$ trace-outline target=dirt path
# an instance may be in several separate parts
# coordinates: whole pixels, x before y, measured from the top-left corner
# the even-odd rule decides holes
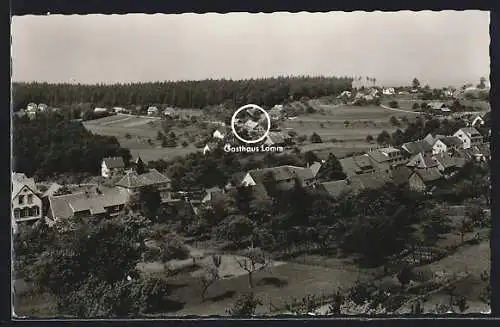
[[[388,106],[384,105],[381,104],[380,106],[381,108],[393,111],[409,113],[414,114],[422,114],[422,112],[418,111],[412,111],[400,109],[392,108]]]

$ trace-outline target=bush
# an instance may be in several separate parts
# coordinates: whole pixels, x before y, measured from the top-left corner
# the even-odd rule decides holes
[[[312,143],[322,143],[322,139],[321,138],[318,134],[314,132],[311,136],[310,139]]]
[[[394,100],[389,102],[389,107],[394,108],[399,108],[399,105],[397,101]]]

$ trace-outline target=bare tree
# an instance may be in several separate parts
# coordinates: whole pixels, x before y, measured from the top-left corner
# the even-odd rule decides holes
[[[267,267],[269,263],[269,261],[265,256],[264,252],[259,248],[255,248],[251,247],[243,252],[241,258],[235,257],[235,259],[239,266],[248,273],[249,285],[250,288],[253,288],[253,272],[261,271]]]
[[[204,303],[205,299],[206,293],[208,289],[211,285],[212,285],[220,278],[219,275],[219,271],[217,267],[210,266],[206,266],[198,277],[198,279],[202,287],[201,292],[201,298]]]

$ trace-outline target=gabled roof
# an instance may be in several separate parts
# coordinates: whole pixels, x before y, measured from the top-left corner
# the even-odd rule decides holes
[[[434,168],[428,168],[416,169],[414,173],[418,175],[424,182],[425,183],[429,182],[433,182],[443,178],[443,175],[442,175],[437,167],[432,167]]]
[[[370,173],[348,177],[347,179],[354,191],[358,191],[370,189],[375,189],[383,187],[386,184],[390,182],[390,176],[387,174],[378,171],[376,172]]]
[[[392,159],[389,154],[392,153],[400,153],[399,149],[393,148],[383,148],[381,149],[376,149],[372,150],[367,153],[372,159],[379,163],[389,161]]]
[[[444,153],[440,153],[434,156],[435,159],[444,169],[456,167],[456,164],[455,159],[448,154],[443,152]]]
[[[275,132],[270,132],[267,137],[267,140],[271,141],[274,144],[283,144],[285,141],[285,137],[281,134],[283,133]]]
[[[268,168],[252,170],[248,172],[253,179],[257,183],[261,183],[265,175],[271,172],[277,182],[284,181],[290,179],[297,178],[301,181],[314,179],[314,176],[310,168],[298,167],[287,165],[288,166],[283,166]]]
[[[405,166],[399,166],[394,168],[391,172],[392,182],[395,184],[399,185],[407,183],[412,173],[412,170]]]
[[[89,192],[81,192],[57,196],[49,196],[50,209],[54,218],[57,219],[66,219],[72,217],[76,212],[89,211],[92,215],[106,212],[104,208],[127,204],[128,198],[126,191],[118,188],[100,188],[100,194]]]
[[[124,162],[122,157],[105,157],[107,158],[103,158],[103,162],[104,162],[107,168],[111,169],[120,168],[124,168],[125,166]]]
[[[418,154],[412,157],[407,164],[408,167],[421,168],[427,168],[436,167],[438,166],[438,162],[432,156],[421,153],[418,153]]]
[[[402,148],[410,154],[417,154],[421,152],[431,152],[432,150],[432,145],[431,145],[427,142],[423,140],[419,140],[417,141],[409,142],[402,144]]]
[[[13,180],[12,183],[12,188],[11,199],[13,199],[25,188],[26,188],[31,191],[31,192],[37,196],[39,195],[32,189],[28,186],[18,182],[15,180]]]
[[[23,173],[17,173],[13,172],[12,174],[12,178],[13,182],[14,180],[21,184],[28,186],[32,191],[36,191],[37,190],[36,185],[34,178],[29,178]]]
[[[356,156],[348,157],[339,159],[339,162],[342,168],[343,172],[347,175],[357,174],[363,171],[361,168],[369,168],[373,169],[373,164],[370,157],[366,154]]]
[[[443,137],[440,137],[435,140],[438,141],[438,140],[445,144],[447,146],[451,147],[458,146],[462,146],[462,142],[463,143],[458,137],[454,136],[447,136]]]
[[[155,169],[148,169],[150,170],[140,175],[136,172],[132,170],[128,171],[122,179],[116,183],[116,186],[119,186],[127,188],[135,188],[147,186],[151,186],[157,184],[170,182],[170,179],[166,176],[160,173]]]
[[[311,170],[314,177],[316,177],[318,173],[322,166],[323,165],[319,162],[314,162],[314,163],[310,165],[309,169]]]
[[[340,197],[342,195],[351,191],[352,191],[352,187],[351,186],[347,181],[348,180],[338,180],[340,181],[335,181],[325,182],[318,185],[318,187],[322,189],[322,191],[328,193],[331,197],[336,198]]]
[[[476,128],[472,127],[465,127],[458,130],[461,131],[469,137],[477,137],[481,136],[481,135]]]

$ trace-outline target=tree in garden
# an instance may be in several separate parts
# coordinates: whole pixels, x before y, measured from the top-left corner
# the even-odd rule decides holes
[[[467,300],[464,296],[461,296],[456,299],[456,303],[455,303],[461,313],[464,313],[469,307]]]
[[[401,124],[400,122],[395,116],[391,116],[390,119],[390,124],[394,126],[400,126]]]
[[[417,89],[420,88],[420,83],[419,81],[416,77],[413,79],[411,84],[413,89]]]
[[[317,178],[324,181],[341,180],[347,178],[338,159],[333,153],[329,153],[328,157],[325,162],[319,170]]]
[[[201,285],[201,297],[203,303],[205,300],[206,293],[209,287],[215,283],[216,281],[220,279],[218,267],[209,265],[211,266],[205,266],[198,277],[198,279]]]
[[[391,137],[389,133],[386,131],[384,130],[378,135],[376,140],[378,144],[382,145],[386,145],[390,143],[391,139]]]
[[[138,203],[140,207],[140,210],[142,214],[150,219],[154,219],[157,220],[157,215],[162,203],[161,196],[158,190],[155,188],[147,186],[148,187],[141,188],[139,195]]]
[[[235,257],[235,260],[240,268],[247,272],[248,276],[249,287],[252,289],[254,287],[253,280],[253,275],[255,272],[264,270],[268,266],[270,262],[266,257],[263,251],[259,248],[249,248],[243,252],[240,257]]]
[[[397,101],[395,100],[393,100],[389,102],[389,107],[394,108],[399,108],[399,105]]]
[[[399,281],[403,287],[410,283],[412,276],[412,271],[410,267],[406,266],[405,266],[400,272],[397,276]]]
[[[372,143],[374,140],[373,136],[371,135],[367,135],[366,140],[367,142]]]
[[[240,317],[251,316],[255,314],[255,311],[258,306],[263,304],[261,300],[255,296],[253,292],[247,292],[249,293],[244,293],[240,296],[238,298],[231,309],[228,310],[227,313],[232,316],[236,316]]]
[[[237,215],[230,215],[227,220],[223,222],[218,226],[217,231],[217,235],[219,239],[229,241],[238,247],[247,246],[251,243],[254,236],[255,223],[247,217],[235,214]]]

